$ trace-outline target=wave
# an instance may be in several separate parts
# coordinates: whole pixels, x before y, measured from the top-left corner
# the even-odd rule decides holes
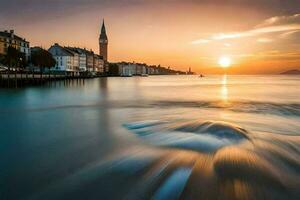
[[[180,194],[180,199],[295,199],[299,199],[300,195],[299,187],[300,183],[300,136],[295,136],[279,135],[271,133],[257,132],[252,132],[244,129],[236,125],[227,123],[210,121],[205,122],[197,121],[171,124],[170,122],[160,123],[150,123],[147,127],[145,120],[139,128],[131,129],[137,136],[147,143],[159,147],[174,149],[175,154],[170,154],[170,157],[174,156],[179,160],[179,164],[172,170],[174,174],[183,167],[189,167],[184,164],[186,159],[194,160],[191,175],[183,175],[182,179],[189,178],[183,190]],[[158,186],[158,191],[163,190],[164,184]],[[166,181],[173,178],[171,171]]]
[[[91,163],[83,168],[62,178],[59,182],[53,182],[49,187],[27,199],[113,199],[138,200],[143,199],[166,200],[189,199],[250,200],[254,199],[259,200],[269,199],[274,200],[298,200],[300,196],[299,186],[300,182],[300,137],[263,132],[255,132],[244,129],[237,125],[223,122],[211,121],[190,121],[186,122],[150,120],[125,124],[124,127],[143,142],[125,148],[95,162]]]
[[[129,124],[125,124],[124,126],[136,133],[139,137],[151,144],[159,146],[165,146],[169,147],[187,149],[192,150],[208,152],[212,152],[222,147],[238,143],[244,140],[248,140],[248,132],[240,127],[228,123],[220,122],[213,122],[209,121],[205,122],[193,122],[185,123],[178,125],[173,124],[159,130],[152,131],[148,129],[150,129],[154,126],[162,125],[165,123],[153,121],[144,121],[137,123]]]
[[[294,103],[288,104],[268,102],[250,101],[231,101],[227,102],[219,101],[158,101],[151,103],[151,106],[164,107],[176,107],[199,108],[205,108],[224,109],[236,112],[253,113],[263,113],[270,114],[281,115],[300,116],[300,104]]]
[[[134,101],[116,101],[102,102],[96,103],[75,105],[55,105],[41,108],[37,107],[33,107],[25,110],[23,109],[11,108],[2,107],[0,113],[22,112],[20,111],[26,112],[30,111],[35,112],[46,111],[48,110],[86,108],[136,108],[134,109],[143,108],[186,108],[209,109],[218,109],[244,113],[270,114],[273,115],[280,115],[296,117],[300,117],[300,104],[296,103],[291,103],[287,104],[283,103],[265,102],[253,101],[230,101],[226,102],[222,101],[157,101],[138,100]]]

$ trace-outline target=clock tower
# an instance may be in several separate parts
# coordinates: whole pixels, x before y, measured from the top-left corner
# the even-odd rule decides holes
[[[108,58],[108,39],[106,34],[106,30],[105,26],[104,19],[103,20],[101,30],[101,32],[99,38],[99,52],[100,56],[102,56],[104,61],[107,62]]]

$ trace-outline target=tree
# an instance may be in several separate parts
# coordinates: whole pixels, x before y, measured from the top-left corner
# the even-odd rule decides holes
[[[21,75],[21,80],[22,78],[22,74],[24,69],[26,68],[27,64],[27,60],[25,54],[20,52],[18,65],[18,69],[21,69],[22,70]]]
[[[8,78],[10,74],[10,69],[13,67],[18,68],[26,66],[26,60],[25,55],[26,54],[22,53],[13,47],[11,46],[9,46],[7,50],[7,54],[4,57],[3,62],[8,68]]]
[[[117,76],[119,73],[119,69],[117,64],[113,63],[109,63],[109,73],[108,74],[112,76]]]
[[[39,49],[34,50],[31,55],[31,63],[35,66],[39,67],[40,69],[41,79],[44,68],[48,68],[49,70],[49,78],[50,76],[50,68],[56,65],[56,61],[53,57],[51,53],[50,53],[46,50],[41,48],[37,48]]]

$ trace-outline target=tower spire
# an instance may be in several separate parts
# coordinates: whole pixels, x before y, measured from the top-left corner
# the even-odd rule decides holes
[[[103,18],[101,30],[101,33],[100,37],[103,36],[103,39],[107,39],[106,30],[105,26],[105,22]]]
[[[102,57],[103,56],[104,61],[107,61],[107,57],[109,57],[107,55],[108,51],[107,53],[108,43],[108,38],[106,32],[105,23],[103,18],[101,29],[101,32],[99,38],[99,53]]]

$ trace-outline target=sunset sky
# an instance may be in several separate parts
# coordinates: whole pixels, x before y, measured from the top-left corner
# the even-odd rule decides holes
[[[300,0],[294,0],[164,0],[8,0],[0,0],[0,30],[15,29],[17,35],[24,37],[31,42],[31,46],[37,45],[46,48],[56,42],[65,45],[84,47],[98,51],[98,37],[102,18],[105,18],[107,31],[109,39],[109,60],[113,62],[120,61],[132,61],[169,66],[182,70],[186,70],[191,66],[193,71],[204,73],[222,73],[223,69],[219,67],[218,61],[223,55],[231,58],[233,65],[228,69],[228,73],[250,74],[265,73],[276,73],[286,70],[300,68]]]

